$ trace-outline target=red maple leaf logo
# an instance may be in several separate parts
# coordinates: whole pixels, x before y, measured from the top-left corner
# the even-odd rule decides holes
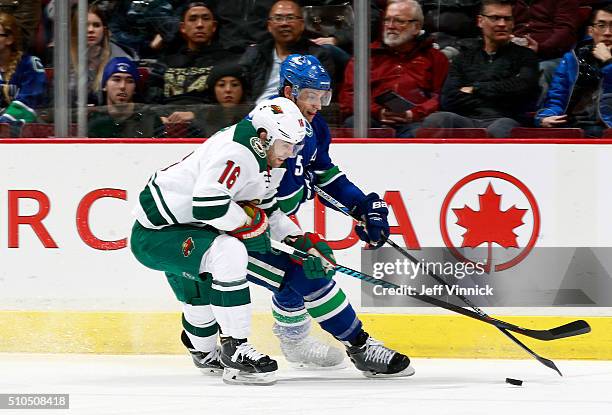
[[[489,183],[484,194],[479,194],[479,199],[480,211],[475,211],[466,205],[462,208],[453,208],[453,212],[457,215],[458,220],[456,224],[466,229],[461,247],[476,248],[484,243],[488,243],[488,248],[487,273],[490,268],[492,257],[492,244],[495,243],[505,248],[518,248],[517,236],[514,232],[514,229],[524,224],[522,219],[528,209],[519,209],[514,205],[505,211],[500,210],[501,200],[501,195],[496,194],[491,183]]]

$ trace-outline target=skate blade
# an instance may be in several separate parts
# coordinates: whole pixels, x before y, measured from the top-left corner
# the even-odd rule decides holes
[[[225,368],[222,377],[224,383],[229,384],[256,385],[254,386],[266,386],[275,384],[277,380],[275,372],[257,373],[252,373],[241,371],[238,369]]]
[[[340,363],[330,366],[325,366],[317,365],[312,363],[292,362],[288,361],[289,366],[294,369],[302,371],[327,371],[343,369],[349,367],[347,358]]]
[[[396,373],[390,374],[377,373],[367,372],[363,371],[362,373],[365,377],[379,379],[388,378],[403,377],[407,377],[411,376],[415,374],[415,372],[414,368],[410,365],[401,371]]]
[[[209,376],[217,376],[222,375],[224,369],[220,368],[199,368],[200,372],[204,375]]]

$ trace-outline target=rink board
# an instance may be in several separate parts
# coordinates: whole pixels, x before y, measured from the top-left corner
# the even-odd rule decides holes
[[[78,351],[108,353],[157,353],[180,352],[176,338],[178,308],[161,274],[143,268],[132,257],[126,245],[132,223],[130,210],[151,173],[184,157],[198,145],[192,140],[118,142],[111,140],[74,141],[70,140],[6,140],[0,143],[0,162],[4,170],[0,178],[0,294],[2,317],[0,351],[37,350],[41,342],[57,351]],[[394,199],[390,223],[399,226],[398,215],[402,215],[404,236],[394,235],[395,242],[414,248],[445,245],[440,212],[447,199],[477,208],[477,200],[489,181],[503,197],[502,208],[529,206],[528,192],[538,205],[539,232],[535,237],[535,247],[612,247],[612,185],[612,144],[604,142],[498,141],[477,140],[466,142],[375,140],[358,144],[349,139],[331,146],[332,158],[366,191],[376,191]],[[459,317],[402,314],[401,310],[360,307],[360,283],[347,277],[336,278],[366,322],[367,329],[412,354],[424,356],[453,356],[522,357],[503,335],[485,325]],[[585,308],[582,317],[594,315],[598,330],[581,338],[538,344],[538,351],[568,358],[612,359],[610,312]],[[321,216],[309,202],[298,217],[304,229],[321,232],[334,243],[339,263],[359,269],[361,245],[349,237],[352,223],[337,213],[326,213],[327,229],[321,228]],[[269,293],[253,289],[258,341],[270,342]],[[537,215],[529,208],[522,226],[515,230],[519,247],[531,243]],[[459,246],[464,229],[450,223],[446,232],[449,243]],[[549,327],[577,318],[572,316],[549,321],[535,316],[533,322]],[[530,326],[530,317],[516,317],[521,325]],[[30,337],[24,327],[36,328],[37,337]],[[562,307],[551,313],[565,316]],[[28,220],[40,225],[36,228],[27,224]]]
[[[0,352],[57,353],[148,354],[165,354],[184,353],[184,348],[178,339],[182,328],[179,313],[105,312],[28,312],[6,311],[0,313],[0,319],[3,323]],[[489,358],[529,358],[526,354],[494,327],[472,319],[450,315],[360,314],[361,319],[368,332],[388,345],[414,357]],[[546,342],[518,336],[528,345],[546,358],[612,360],[612,319],[605,317],[586,317],[593,330],[589,335]],[[272,318],[270,313],[254,313],[251,341],[270,355],[281,355],[277,339],[271,334]],[[522,327],[546,329],[567,323],[579,317],[533,316],[506,316],[499,318]],[[314,333],[324,341],[333,342],[331,337],[316,327]]]

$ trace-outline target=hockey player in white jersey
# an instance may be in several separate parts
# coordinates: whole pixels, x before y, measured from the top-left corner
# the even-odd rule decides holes
[[[284,171],[278,168],[284,161],[297,153],[304,138],[306,122],[297,106],[287,98],[276,98],[257,105],[251,119],[221,130],[181,161],[155,172],[139,196],[139,202],[134,210],[136,218],[130,242],[133,254],[144,266],[164,272],[178,300],[183,302],[183,341],[190,350],[197,366],[210,371],[222,371],[225,383],[247,383],[270,384],[275,382],[276,361],[256,350],[247,340],[250,333],[251,308],[249,286],[246,278],[249,253],[270,253],[270,233],[280,241],[290,235],[300,235],[302,231],[279,209],[268,217],[258,203],[273,198]],[[216,346],[219,329],[221,347]]]

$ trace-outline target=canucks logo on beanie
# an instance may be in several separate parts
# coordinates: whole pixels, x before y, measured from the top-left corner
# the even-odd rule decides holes
[[[140,76],[137,68],[135,63],[130,59],[126,57],[117,57],[110,60],[105,66],[101,82],[101,87],[104,89],[108,80],[113,74],[118,73],[130,74],[137,84],[140,80]]]

